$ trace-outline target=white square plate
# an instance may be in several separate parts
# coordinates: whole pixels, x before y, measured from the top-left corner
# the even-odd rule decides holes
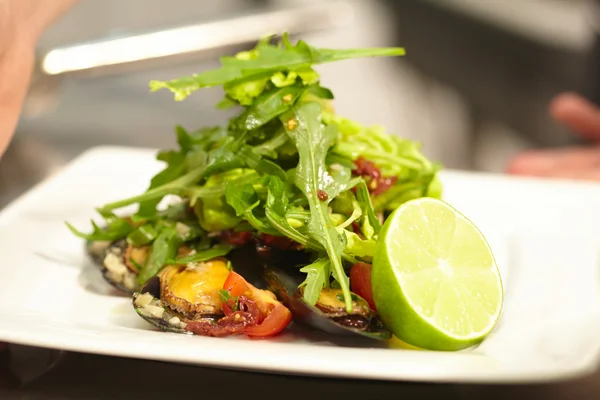
[[[477,348],[452,353],[408,350],[396,348],[367,348],[334,345],[321,336],[303,336],[290,332],[275,339],[258,341],[239,337],[213,338],[158,332],[134,313],[129,298],[115,293],[86,260],[82,241],[71,234],[64,224],[65,219],[81,229],[89,229],[89,218],[95,218],[94,207],[145,190],[150,179],[163,165],[154,160],[155,150],[103,147],[86,152],[61,172],[34,188],[0,213],[1,272],[0,309],[0,340],[29,345],[92,353],[277,373],[373,379],[445,382],[527,382],[565,379],[593,372],[597,365],[600,343],[600,279],[599,275],[600,235],[600,185],[510,178],[504,176],[447,171],[441,175],[446,188],[445,199],[474,221],[490,241],[503,275],[506,297],[502,319],[493,334]]]

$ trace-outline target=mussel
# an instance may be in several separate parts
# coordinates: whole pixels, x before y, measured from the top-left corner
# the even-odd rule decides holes
[[[296,322],[303,325],[331,335],[361,337],[370,339],[383,340],[391,339],[392,335],[385,327],[379,318],[376,312],[372,310],[366,300],[357,295],[352,293],[353,310],[349,314],[346,310],[341,289],[330,287],[322,290],[315,306],[310,305],[303,299],[303,287],[297,288],[303,280],[302,275],[296,273],[290,268],[282,268],[271,265],[265,267],[263,275],[269,290],[275,293],[282,303],[290,309]]]
[[[145,263],[150,253],[151,245],[137,246],[127,243],[126,238],[111,242],[99,242],[101,241],[89,242],[86,245],[86,251],[94,263],[100,270],[105,280],[114,287],[120,291],[130,295],[140,289],[137,279],[140,269]],[[178,250],[178,257],[189,255],[193,250],[183,244]]]
[[[192,262],[186,265],[169,265],[165,267],[155,276],[147,281],[143,288],[133,295],[133,305],[138,314],[147,321],[159,328],[168,331],[182,333],[198,333],[215,336],[225,336],[229,331],[227,324],[217,325],[217,322],[225,318],[223,308],[223,300],[221,290],[230,272],[226,258],[219,257],[208,261],[198,262]]]
[[[186,265],[168,265],[159,274],[148,280],[140,292],[133,295],[133,305],[140,316],[161,329],[179,332],[184,331],[188,323],[205,321],[210,323],[215,321],[224,315],[220,291],[230,272],[225,259],[219,258],[208,261],[202,262],[193,262]]]
[[[144,264],[150,250],[150,246],[141,246],[137,247],[127,243],[126,239],[121,239],[113,242],[95,241],[86,243],[86,251],[92,260],[99,268],[105,280],[120,291],[130,294],[139,289],[137,282],[137,276],[139,272],[139,266]]]
[[[351,314],[346,311],[341,289],[324,287],[315,306],[306,303],[303,298],[303,287],[299,288],[300,283],[307,277],[299,271],[298,265],[305,265],[310,263],[310,253],[304,251],[286,238],[272,238],[262,235],[255,245],[254,249],[247,247],[238,251],[236,256],[241,257],[240,262],[233,263],[243,270],[243,275],[252,277],[257,282],[255,275],[259,275],[257,286],[273,292],[282,303],[292,311],[294,321],[307,327],[336,336],[357,337],[384,340],[390,339],[392,335],[384,326],[376,312],[371,309],[367,301],[352,292],[353,308]]]

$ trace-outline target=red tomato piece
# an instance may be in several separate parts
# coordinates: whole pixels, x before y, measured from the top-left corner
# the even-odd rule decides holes
[[[367,301],[372,309],[376,311],[376,307],[373,298],[371,282],[371,271],[372,267],[371,264],[360,262],[353,265],[350,272],[350,285],[352,291]]]
[[[253,337],[261,337],[272,336],[277,334],[287,327],[293,318],[288,308],[278,301],[273,293],[269,291],[258,289],[248,282],[240,275],[233,271],[229,275],[224,284],[223,289],[228,291],[232,297],[245,296],[257,305],[261,315],[261,322],[257,324],[244,327],[244,333]],[[226,313],[231,310],[227,307],[230,310],[225,310]]]
[[[249,291],[249,285],[242,276],[235,272],[231,271],[223,285],[223,289],[229,291],[230,295],[236,297],[244,294]]]
[[[244,328],[244,333],[249,336],[254,337],[264,337],[273,336],[279,333],[284,329],[285,329],[292,319],[292,315],[289,309],[281,304],[277,304],[271,311],[265,319],[258,325],[248,326]]]

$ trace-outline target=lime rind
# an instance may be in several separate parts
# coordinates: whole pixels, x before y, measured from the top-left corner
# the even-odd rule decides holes
[[[372,282],[375,302],[382,318],[398,338],[414,346],[438,350],[459,350],[479,343],[494,329],[500,316],[504,299],[504,289],[493,252],[483,234],[470,220],[446,202],[431,198],[420,198],[405,203],[391,214],[383,227],[374,260]]]

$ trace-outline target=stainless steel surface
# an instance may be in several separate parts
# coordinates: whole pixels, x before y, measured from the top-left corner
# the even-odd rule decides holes
[[[590,0],[493,0],[485,2],[477,0],[425,0],[425,1],[471,17],[508,32],[516,34],[552,48],[557,48],[569,51],[585,51],[591,46],[594,39],[588,22],[593,20],[594,16]]]
[[[150,32],[125,34],[119,37],[109,37],[52,48],[40,56],[35,69],[25,108],[26,113],[40,114],[53,101],[52,97],[60,90],[60,84],[63,78],[73,76],[79,78],[95,78],[109,74],[135,73],[137,71],[185,62],[206,60],[237,51],[256,42],[257,38],[287,32],[292,36],[309,34],[346,25],[353,19],[353,8],[347,1],[334,1],[330,2],[295,6],[234,16],[220,20],[179,26]]]
[[[109,38],[55,48],[44,55],[40,64],[42,74],[59,75],[77,73],[94,76],[104,73],[119,73],[123,67],[135,64],[135,68],[144,68],[147,62],[153,67],[153,61],[166,58],[168,63],[172,63],[175,56],[192,56],[204,59],[222,54],[231,48],[248,45],[256,41],[259,37],[276,34],[286,31],[291,35],[306,34],[342,26],[348,23],[352,17],[352,6],[345,1],[336,1],[263,12],[250,15],[243,15],[218,21],[182,26],[146,33],[133,34],[118,38]]]

